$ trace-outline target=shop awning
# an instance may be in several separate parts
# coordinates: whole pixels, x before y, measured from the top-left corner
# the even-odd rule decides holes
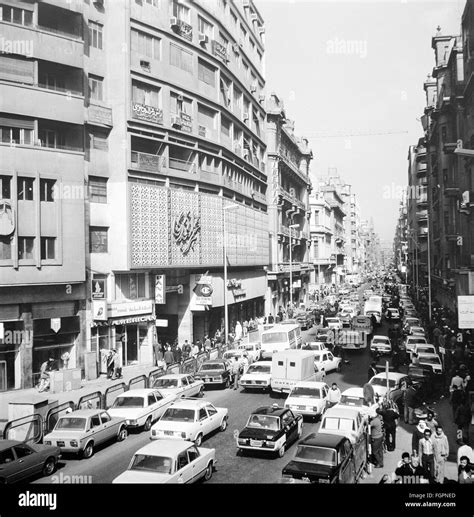
[[[130,324],[151,321],[155,321],[156,317],[153,315],[146,315],[142,316],[136,316],[127,318],[115,319],[110,319],[107,321],[96,321],[92,323],[91,327],[108,326],[114,326]]]

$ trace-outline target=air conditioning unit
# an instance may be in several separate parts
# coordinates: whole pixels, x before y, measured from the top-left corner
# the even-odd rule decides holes
[[[149,61],[141,60],[140,61],[140,66],[147,71],[151,72],[151,63]]]
[[[171,17],[170,22],[170,24],[171,28],[180,26],[179,25],[179,21],[177,17]]]
[[[240,50],[240,48],[238,44],[237,43],[233,43],[232,45],[232,49],[234,53],[238,54]]]
[[[251,93],[255,93],[257,90],[257,85],[253,84],[250,87],[250,89]]]
[[[243,115],[243,121],[246,122],[249,120],[249,116],[248,112],[245,112]]]
[[[174,126],[181,127],[182,125],[182,121],[180,117],[176,115],[175,115],[171,117],[171,125]]]
[[[265,101],[265,96],[264,94],[260,94],[259,97],[259,102],[261,103]]]
[[[207,44],[209,42],[209,38],[206,34],[200,33],[199,32],[198,39],[199,43],[202,45]]]

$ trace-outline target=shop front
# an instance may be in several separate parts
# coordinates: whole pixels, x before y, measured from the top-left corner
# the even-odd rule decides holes
[[[4,321],[0,322],[0,392],[21,388],[21,347],[24,337],[24,326],[23,321]]]

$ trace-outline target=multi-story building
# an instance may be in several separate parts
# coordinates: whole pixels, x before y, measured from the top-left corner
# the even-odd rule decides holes
[[[408,222],[407,195],[405,191],[400,202],[398,219],[397,222],[393,244],[393,251],[394,263],[402,280],[408,280],[408,257],[407,234]]]
[[[309,230],[309,195],[311,190],[310,171],[310,163],[313,157],[306,138],[297,139],[294,132],[294,122],[286,118],[283,104],[274,92],[267,101],[267,169],[270,176],[267,194],[270,230],[270,264],[268,274],[268,290],[266,307],[267,313],[276,313],[280,307],[286,307],[290,299],[290,288],[293,288],[293,300],[295,304],[306,301],[312,266],[309,262],[310,235]],[[290,268],[293,283],[290,287]]]
[[[350,222],[346,238],[348,243],[346,248],[350,248],[350,259],[347,263],[347,268],[349,273],[359,273],[361,269],[361,265],[363,258],[363,254],[360,233],[360,207],[356,194],[352,193],[350,197],[350,218],[348,218]]]
[[[96,199],[90,199],[90,265],[93,283],[105,281],[107,303],[91,294],[90,351],[117,347],[125,365],[152,362],[152,341],[196,340],[223,327],[225,292],[229,308],[230,325],[263,313],[268,259],[268,229],[266,196],[264,82],[264,30],[262,17],[252,2],[237,3],[230,1],[126,0],[118,7],[107,3],[100,11],[90,4],[88,20],[91,34],[97,24],[101,27],[102,43],[96,52],[94,79],[89,77],[93,94],[96,79],[100,85],[98,102],[112,109],[113,125],[105,144],[109,151],[105,162],[90,162],[89,173],[96,182]],[[227,255],[228,282],[224,284],[224,247]]]
[[[374,229],[373,220],[362,220],[360,226],[361,241],[363,244],[364,253],[363,260],[363,270],[366,272],[371,272],[380,265],[380,240]]]
[[[1,188],[0,231],[0,391],[30,387],[37,382],[41,363],[53,357],[59,366],[81,367],[85,332],[85,288],[86,268],[85,257],[84,162],[86,154],[84,136],[86,124],[95,127],[83,81],[84,74],[93,73],[89,66],[93,42],[84,39],[82,1],[0,1],[0,24],[2,36],[2,52],[0,56],[0,184]]]

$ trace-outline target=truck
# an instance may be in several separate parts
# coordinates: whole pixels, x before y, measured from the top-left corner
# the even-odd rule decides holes
[[[370,317],[373,315],[375,316],[377,324],[380,325],[382,316],[382,302],[380,297],[380,300],[374,300],[376,299],[370,300],[370,299],[365,302],[364,309],[364,315]]]
[[[272,369],[271,390],[275,392],[284,392],[289,393],[298,382],[306,381],[314,381],[318,380],[315,370],[314,359],[314,353],[310,351],[290,349],[279,352],[275,352],[272,357]]]

